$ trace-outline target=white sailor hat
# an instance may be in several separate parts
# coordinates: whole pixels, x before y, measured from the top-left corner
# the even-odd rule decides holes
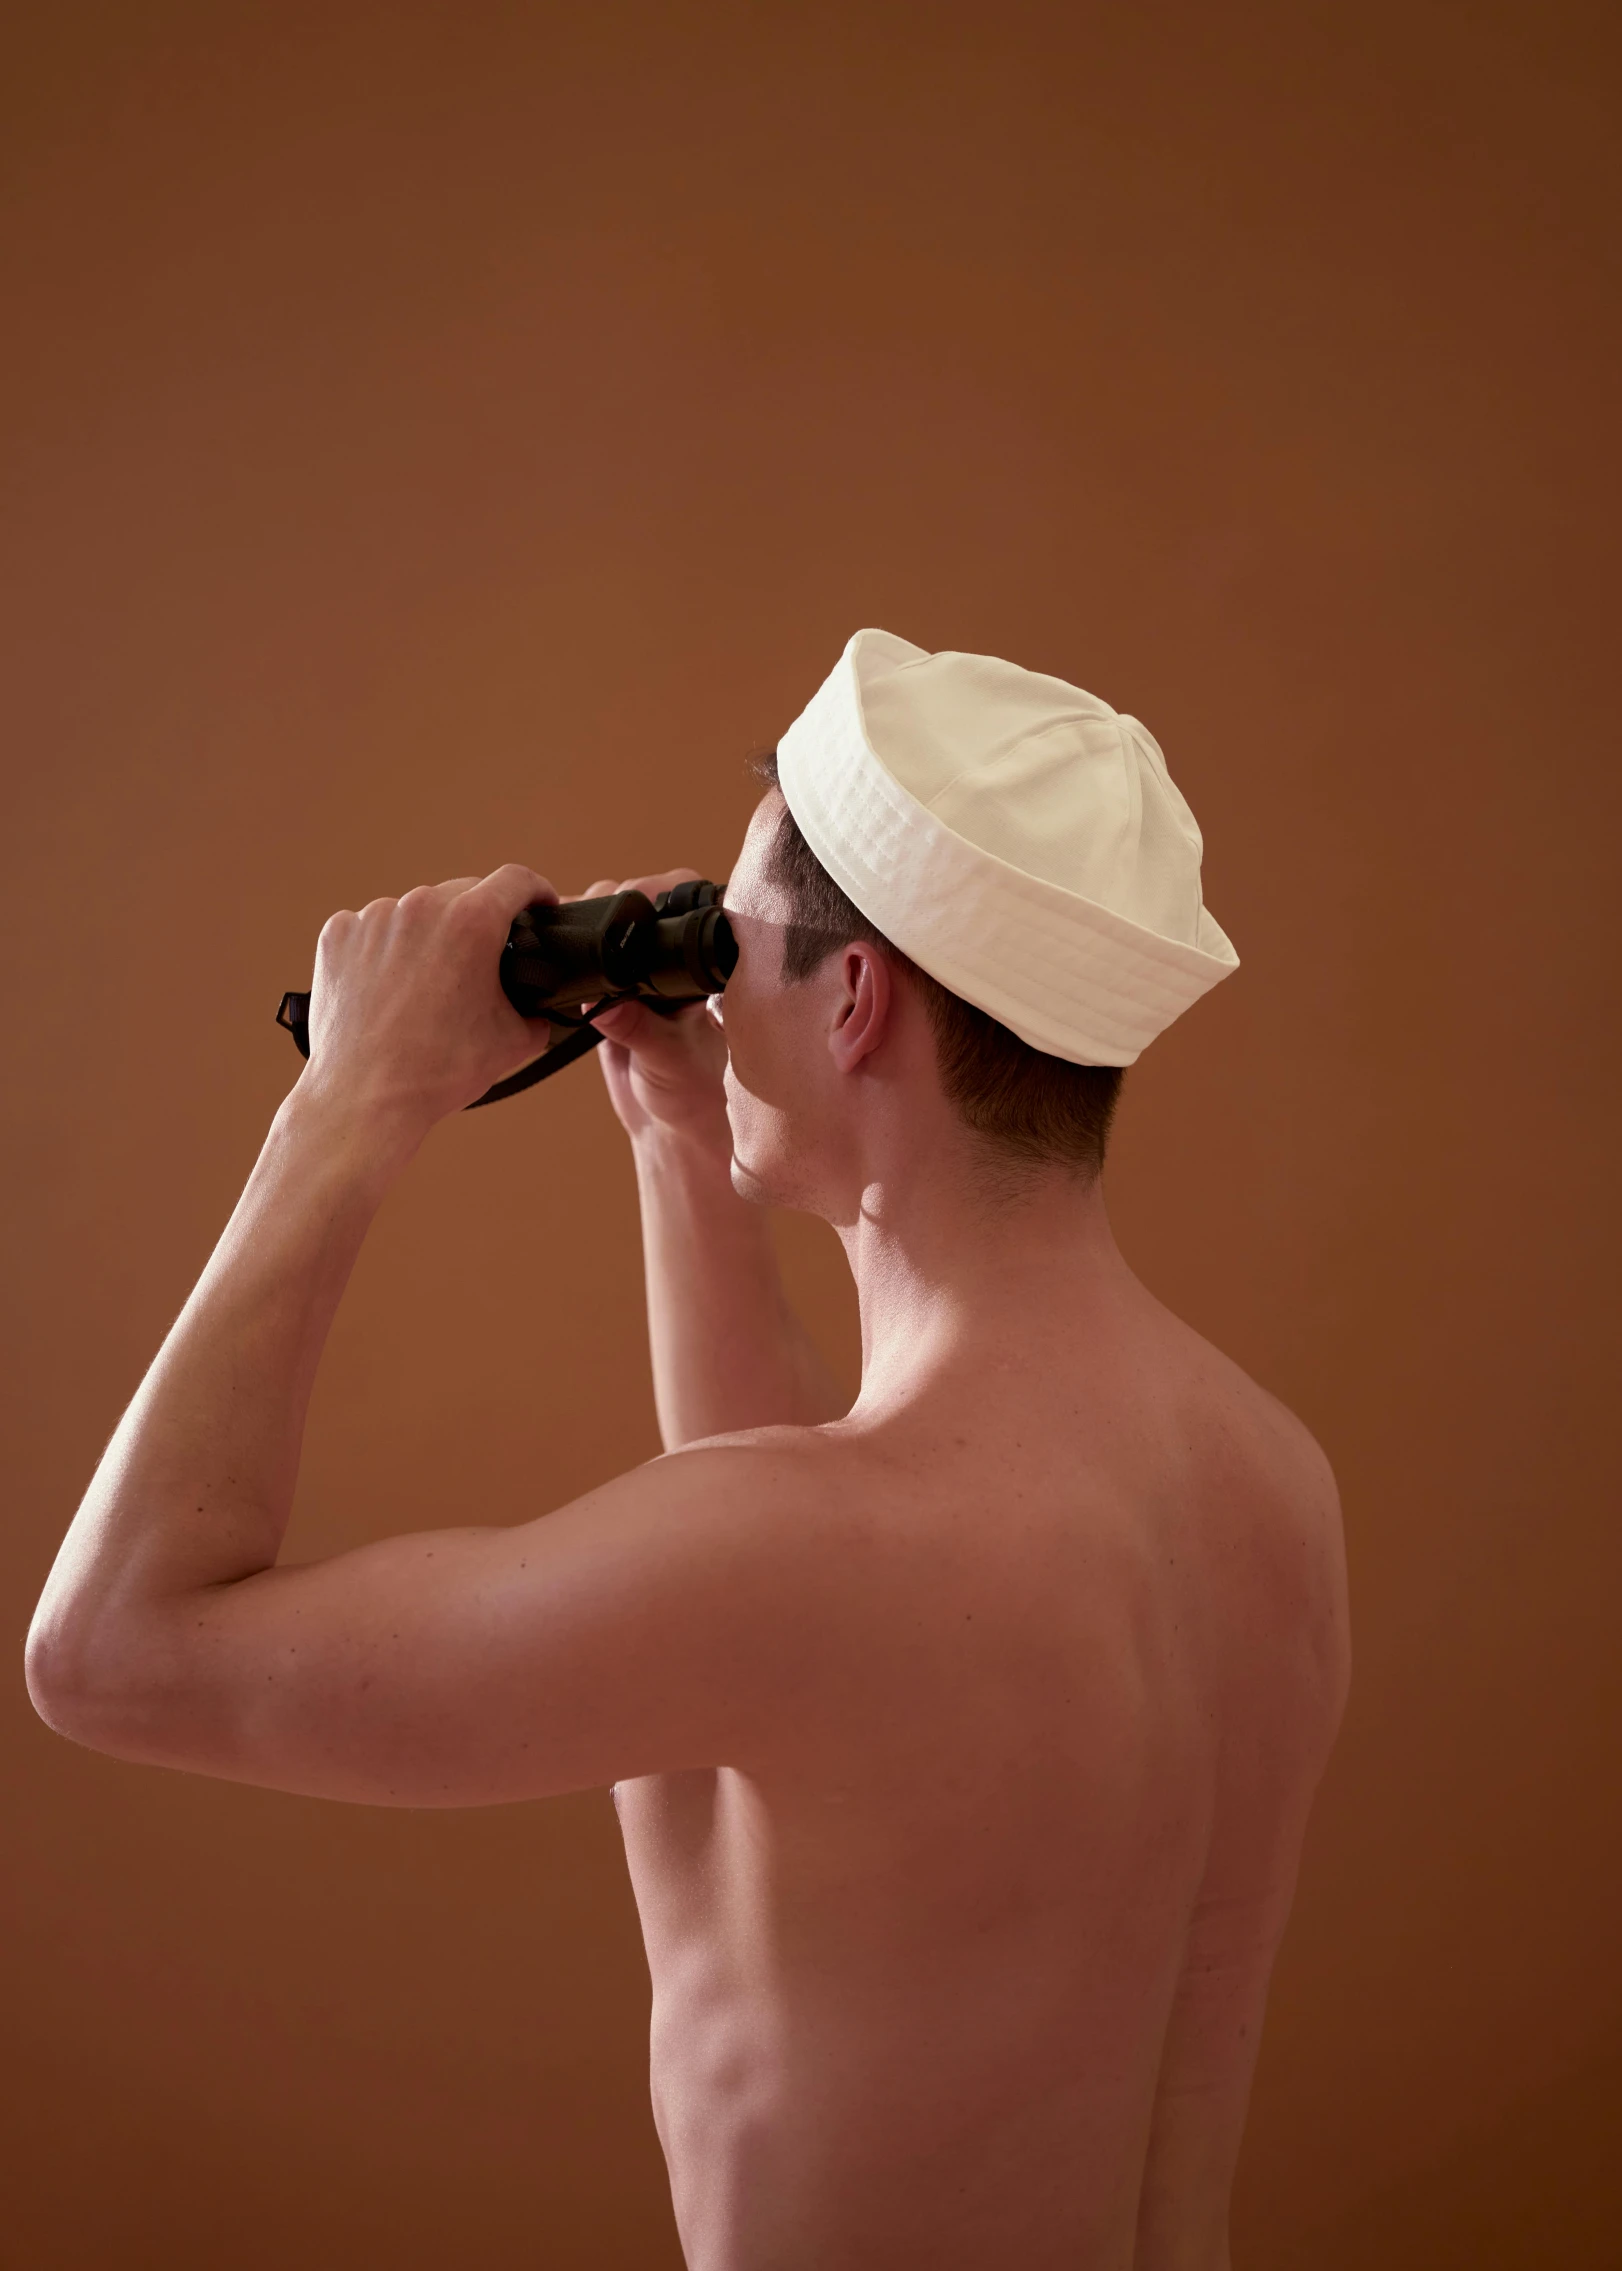
[[[778,781],[792,815],[823,867],[882,934],[947,989],[992,1015],[1036,1049],[1076,1063],[1126,1066],[1178,1015],[1239,964],[1234,948],[1201,902],[1202,836],[1154,738],[1140,722],[1070,684],[984,655],[927,651],[880,630],[857,631],[835,668],[778,745]]]

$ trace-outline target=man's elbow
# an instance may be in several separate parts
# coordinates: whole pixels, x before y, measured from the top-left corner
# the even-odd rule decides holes
[[[139,1748],[138,1732],[150,1709],[128,1651],[106,1629],[86,1628],[85,1621],[52,1602],[48,1593],[33,1616],[25,1645],[24,1664],[26,1687],[36,1713],[56,1734],[90,1748],[128,1755]]]
[[[37,1715],[55,1732],[75,1741],[87,1739],[80,1731],[87,1719],[93,1687],[89,1654],[82,1636],[75,1632],[72,1621],[47,1596],[35,1611],[25,1643],[24,1666],[27,1691]]]
[[[36,1713],[54,1732],[71,1737],[75,1719],[75,1690],[82,1686],[82,1675],[75,1670],[72,1651],[59,1619],[51,1616],[43,1602],[32,1619],[25,1644],[24,1667],[27,1690]]]

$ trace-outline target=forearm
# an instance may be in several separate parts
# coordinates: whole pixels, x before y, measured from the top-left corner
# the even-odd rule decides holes
[[[657,1412],[664,1446],[670,1450],[712,1435],[773,1424],[816,1424],[842,1415],[848,1402],[786,1299],[766,1211],[740,1198],[731,1185],[728,1150],[695,1134],[653,1127],[636,1138],[635,1151],[642,1219],[649,1325]]]
[[[77,1693],[127,1682],[145,1657],[168,1646],[171,1625],[188,1596],[253,1575],[275,1563],[290,1512],[310,1391],[334,1312],[380,1198],[418,1140],[385,1116],[334,1103],[306,1079],[285,1102],[220,1243],[108,1446],[50,1575],[30,1639],[30,1679],[37,1692]]]

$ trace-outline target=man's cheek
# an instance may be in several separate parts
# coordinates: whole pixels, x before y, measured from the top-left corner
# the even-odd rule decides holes
[[[723,1075],[723,1093],[727,1117],[733,1132],[735,1149],[746,1142],[754,1112],[755,1100],[738,1075],[737,1069],[730,1056]]]
[[[768,1115],[763,1112],[758,1100],[728,1076],[725,1089],[725,1107],[730,1134],[735,1185],[739,1176],[744,1180],[739,1193],[759,1202],[766,1194],[759,1178],[770,1174],[772,1151]]]
[[[750,1013],[750,1004],[740,1001],[726,1015],[723,1028],[728,1052],[726,1077],[729,1083],[746,1090],[759,1088],[764,1048],[757,1021]]]

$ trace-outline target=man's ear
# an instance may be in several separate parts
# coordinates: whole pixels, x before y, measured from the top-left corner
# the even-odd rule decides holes
[[[857,941],[842,949],[839,961],[840,990],[836,1000],[834,1021],[829,1036],[829,1048],[837,1070],[851,1073],[878,1048],[889,1027],[894,1000],[895,976],[887,957],[873,944]]]

